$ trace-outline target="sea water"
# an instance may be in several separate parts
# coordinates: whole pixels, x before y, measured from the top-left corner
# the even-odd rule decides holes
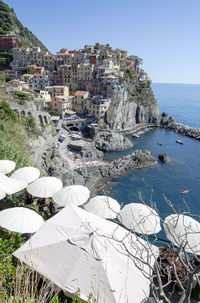
[[[130,137],[136,144],[132,149],[124,152],[116,153],[109,153],[108,156],[111,159],[122,156],[136,149],[140,149],[144,151],[148,148],[157,159],[160,153],[167,153],[170,161],[166,164],[159,162],[151,167],[139,169],[131,172],[116,179],[112,179],[108,194],[122,204],[134,202],[141,202],[141,197],[148,205],[151,198],[156,204],[160,215],[163,219],[173,212],[166,202],[166,198],[173,204],[177,211],[188,211],[188,206],[192,214],[200,214],[200,141],[195,140],[188,137],[182,136],[171,131],[158,128],[144,134],[139,138],[134,138]],[[200,85],[166,84],[153,84],[152,87],[161,112],[165,112],[174,115],[177,122],[200,128]],[[177,138],[183,141],[183,145],[176,143]],[[181,190],[189,190],[188,194],[182,194]],[[160,146],[158,142],[164,143]]]

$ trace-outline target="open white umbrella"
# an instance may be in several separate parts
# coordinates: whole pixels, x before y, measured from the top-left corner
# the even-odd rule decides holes
[[[3,191],[0,191],[0,200],[4,198],[6,195],[7,194]]]
[[[84,204],[88,199],[90,195],[90,192],[88,188],[82,185],[70,185],[72,186],[68,186],[52,195],[53,200],[59,205],[64,206],[65,206],[70,203],[77,206]]]
[[[3,191],[7,193],[8,195],[13,194],[22,190],[27,187],[27,183],[26,183],[22,181],[16,180],[8,177],[2,173],[0,173],[0,191]]]
[[[6,174],[10,172],[15,169],[16,163],[14,161],[8,160],[0,160],[0,172],[4,174]]]
[[[172,214],[165,218],[164,223],[164,227],[167,238],[175,245],[179,247],[184,246],[186,251],[192,253],[200,254],[200,223],[192,218],[188,216],[180,214]]]
[[[0,226],[11,231],[17,232],[20,233],[33,233],[37,231],[44,222],[43,218],[34,211],[27,208],[21,207],[13,207],[15,208],[11,208],[0,211]]]
[[[114,199],[110,197],[104,196],[95,196],[94,198],[90,199],[88,203],[85,206],[84,204],[84,209],[94,214],[103,218],[112,218],[112,219],[116,218],[120,210],[120,204]]]
[[[155,210],[150,207],[140,203],[132,203],[125,205],[121,211],[119,212],[119,216],[118,216],[121,223],[126,227],[138,233],[142,234],[146,234],[146,235],[158,233],[161,229],[159,216]]]
[[[32,183],[27,187],[27,191],[32,195],[37,197],[44,198],[52,197],[53,194],[58,191],[62,189],[63,184],[62,184],[61,180],[55,177],[43,177],[38,179]]]
[[[90,293],[99,303],[140,302],[149,295],[150,281],[145,275],[151,276],[150,266],[153,267],[154,262],[158,255],[158,248],[143,240],[138,241],[137,237],[115,223],[105,220],[69,203],[65,208],[52,218],[46,221],[31,239],[18,249],[13,255],[33,268],[41,274],[57,285],[67,293],[71,295],[75,294],[78,289],[80,289],[80,298],[86,302]],[[126,246],[131,255],[131,258],[124,246]],[[140,268],[147,274],[143,275]]]
[[[30,183],[38,179],[40,175],[40,170],[34,167],[22,167],[24,168],[20,168],[14,172],[11,176],[11,178],[23,181],[27,183]]]

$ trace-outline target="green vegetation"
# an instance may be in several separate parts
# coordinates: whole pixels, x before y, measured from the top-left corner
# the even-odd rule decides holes
[[[60,116],[60,113],[54,110],[50,110],[49,113],[51,116]]]
[[[0,231],[0,257],[1,255],[0,262],[0,301],[2,302],[6,297],[7,293],[11,293],[12,292],[13,284],[13,278],[16,274],[16,270],[17,260],[12,256],[13,252],[17,249],[25,242],[22,237],[18,234],[13,232],[10,232]]]
[[[34,98],[32,94],[24,92],[19,91],[15,91],[14,93],[13,91],[13,96],[20,99],[21,102],[21,100],[26,101],[32,101]],[[25,102],[21,103],[19,104],[25,104],[23,103]]]
[[[125,70],[124,71],[124,77],[128,80],[129,80],[133,81],[137,79],[137,75],[136,71],[134,71],[131,69],[127,69]]]
[[[4,68],[8,68],[10,63],[11,62],[13,57],[12,58],[12,53],[8,51],[0,51],[0,67],[6,69]]]
[[[3,34],[4,34],[12,30],[12,18],[11,18],[9,6],[2,1],[0,1],[0,9],[1,13],[0,18],[0,33]]]
[[[29,156],[24,154],[29,150],[29,145],[28,141],[29,141],[28,135],[23,126],[23,121],[20,120],[12,110],[7,102],[1,100],[0,105],[0,158],[7,158],[14,161],[19,159],[24,158],[23,163],[27,162],[26,160],[31,158]],[[25,126],[28,124],[33,124],[33,121],[26,121]],[[27,165],[22,165],[18,167],[26,166]]]
[[[17,38],[19,46],[39,46],[43,51],[47,51],[47,49],[35,35],[25,27],[23,26],[16,16],[13,8],[9,8],[9,6],[2,1],[0,0],[0,12],[1,10],[0,19],[0,34],[9,34],[11,31],[14,32]],[[5,60],[0,60],[0,64],[2,64],[2,66]],[[0,58],[1,59],[1,55]]]
[[[7,102],[3,101],[0,104],[0,117],[1,121],[5,121],[3,120],[7,121],[9,120],[13,121],[16,121],[16,116],[14,112],[12,110]]]
[[[145,89],[150,88],[151,84],[151,80],[145,80],[147,81],[139,82],[137,85],[137,91],[140,95],[141,94],[143,89]]]

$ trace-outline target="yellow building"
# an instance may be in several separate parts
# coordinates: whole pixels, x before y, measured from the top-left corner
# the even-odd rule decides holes
[[[74,94],[73,106],[73,110],[78,113],[82,113],[85,112],[86,105],[86,101],[88,97],[89,93],[88,91],[76,91],[75,96]]]

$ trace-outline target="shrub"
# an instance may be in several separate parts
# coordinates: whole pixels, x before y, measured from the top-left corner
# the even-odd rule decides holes
[[[22,100],[29,100],[27,101],[33,100],[33,98],[32,94],[19,91],[15,92],[14,91],[14,96],[20,98]]]
[[[10,120],[14,121],[18,120],[16,118],[16,116],[12,109],[11,109],[9,104],[5,101],[1,101],[0,106],[0,119],[3,120]]]
[[[54,110],[50,110],[49,113],[51,116],[60,116],[60,113]]]

